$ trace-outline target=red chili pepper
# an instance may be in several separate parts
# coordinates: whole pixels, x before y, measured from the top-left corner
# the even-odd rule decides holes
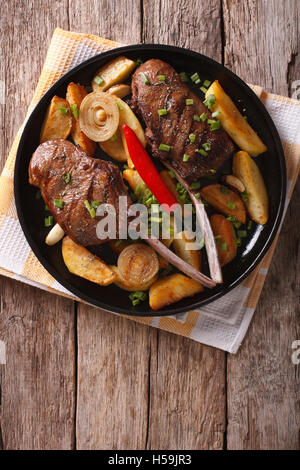
[[[147,152],[134,132],[130,127],[125,124],[122,127],[124,133],[129,153],[132,161],[137,171],[142,179],[156,198],[160,204],[166,204],[170,209],[166,211],[171,213],[170,208],[173,205],[177,205],[178,203],[175,197],[168,187],[165,184]]]

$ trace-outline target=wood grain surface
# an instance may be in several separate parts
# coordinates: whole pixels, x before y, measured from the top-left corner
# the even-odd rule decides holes
[[[82,304],[76,304],[71,301],[1,277],[0,281],[0,339],[7,343],[7,365],[0,365],[0,448],[7,449],[262,449],[299,449],[299,368],[291,363],[291,343],[299,337],[299,226],[295,222],[299,213],[300,188],[298,184],[284,224],[268,277],[256,312],[247,336],[238,354],[234,356],[181,337],[160,331]],[[123,43],[156,42],[174,44],[202,52],[225,64],[247,81],[259,84],[267,90],[287,95],[291,93],[293,80],[300,79],[299,42],[300,6],[297,0],[282,2],[275,0],[197,0],[193,1],[157,0],[15,0],[4,3],[1,10],[0,79],[5,81],[5,104],[0,104],[0,129],[1,169],[17,129],[22,122],[39,76],[50,39],[55,27],[97,34]]]

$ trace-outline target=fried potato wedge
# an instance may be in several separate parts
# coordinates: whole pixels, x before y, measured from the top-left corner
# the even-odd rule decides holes
[[[191,245],[194,241],[187,237],[187,232],[180,232],[181,238],[175,237],[173,241],[173,247],[175,252],[179,257],[199,271],[201,270],[201,261],[202,255],[201,250],[197,250],[191,249]]]
[[[119,123],[119,127],[121,134],[123,144],[128,160],[130,160],[128,163],[129,167],[132,165],[126,142],[126,140],[122,129],[122,125],[125,124],[129,126],[135,133],[144,147],[146,146],[146,140],[145,136],[144,131],[138,119],[127,103],[120,99],[116,97],[118,104],[120,115]]]
[[[72,121],[72,128],[71,135],[73,140],[75,144],[80,146],[89,156],[94,156],[97,146],[95,142],[90,139],[81,131],[78,118],[74,116],[73,112]],[[71,82],[68,86],[66,96],[66,98],[71,108],[75,105],[78,111],[82,101],[87,94],[87,92],[85,88],[79,84]]]
[[[225,175],[222,179],[230,188],[239,192],[240,193],[244,192],[245,191],[245,187],[241,180],[235,176],[233,175]]]
[[[216,239],[216,244],[220,265],[223,266],[227,264],[235,258],[237,251],[237,244],[235,232],[234,228],[231,222],[224,217],[223,215],[219,214],[215,214],[210,217],[210,222],[213,233]]]
[[[93,80],[92,85],[93,91],[105,91],[112,86],[118,83],[125,81],[128,77],[135,67],[135,62],[123,56],[120,56],[104,65],[103,67],[99,69]],[[98,80],[99,84],[96,83]]]
[[[118,84],[113,86],[107,90],[108,93],[118,97],[122,99],[123,98],[131,93],[131,88],[129,85],[125,84]]]
[[[220,120],[223,127],[236,144],[243,150],[247,151],[250,155],[254,156],[264,152],[268,149],[257,134],[243,117],[229,96],[225,93],[217,79],[210,86],[206,93],[206,98],[210,95],[214,94],[216,101],[212,108],[213,111],[220,111],[218,118]]]
[[[150,281],[133,286],[132,284],[127,284],[125,279],[121,276],[117,266],[110,266],[111,270],[114,272],[117,277],[116,281],[115,279],[115,284],[120,288],[124,290],[133,292],[138,291],[148,291],[152,284],[158,280],[158,275],[157,275],[150,280]]]
[[[70,272],[102,286],[106,286],[112,283],[117,279],[117,275],[98,257],[94,255],[84,247],[77,244],[67,236],[63,239],[62,246],[62,256],[67,267]]]
[[[150,288],[149,293],[149,303],[151,308],[156,311],[168,305],[175,303],[182,299],[187,297],[192,296],[203,291],[203,286],[196,281],[180,273],[176,273],[159,280],[153,284]]]
[[[99,143],[100,146],[102,150],[110,156],[110,157],[119,162],[127,162],[127,155],[124,148],[120,130],[119,131],[119,127],[113,138],[107,141]]]
[[[132,169],[127,169],[123,171],[123,177],[128,183],[133,192],[136,193],[137,189],[141,187],[141,193],[145,188],[146,190],[146,186],[144,182],[137,171]]]
[[[245,207],[242,200],[239,195],[235,192],[225,187],[220,184],[212,184],[214,185],[209,185],[200,190],[201,196],[213,207],[218,211],[226,215],[230,215],[234,216],[237,220],[244,224],[246,221],[246,212]]]
[[[54,96],[52,99],[47,111],[43,124],[40,137],[40,143],[46,142],[47,140],[58,139],[67,139],[71,131],[72,127],[72,116],[68,101],[64,99],[57,96]]]
[[[233,162],[233,172],[243,183],[247,192],[247,199],[245,202],[246,207],[249,214],[250,218],[259,224],[264,225],[268,221],[269,213],[269,202],[268,195],[264,181],[260,171],[257,165],[247,152],[243,151],[239,151],[234,155]]]

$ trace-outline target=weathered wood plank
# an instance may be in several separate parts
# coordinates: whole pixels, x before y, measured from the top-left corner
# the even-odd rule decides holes
[[[300,185],[299,183],[284,223],[279,241],[255,316],[244,343],[239,353],[228,358],[228,432],[227,441],[229,449],[295,449],[299,447],[299,421],[300,415],[297,396],[299,392],[299,367],[293,365],[291,358],[293,341],[300,338],[298,325],[300,284],[297,245],[299,238],[297,216],[300,210]],[[243,78],[278,93],[288,94],[291,63],[295,64],[299,53],[300,33],[298,26],[300,22],[299,2],[293,0],[284,2],[275,1],[241,2],[226,0],[224,4],[225,56],[225,63]]]
[[[150,329],[123,318],[80,304],[78,308],[78,392],[77,415],[77,449],[141,449],[145,447],[147,427],[149,351],[150,351]],[[141,38],[140,11],[140,1],[86,1],[70,0],[70,29],[97,34],[126,43],[139,43]]]
[[[0,339],[6,342],[7,354],[7,365],[0,365],[1,417],[2,445],[4,449],[68,449],[73,447],[74,440],[75,388],[74,363],[74,325],[73,302],[41,291],[1,277],[0,284],[1,301],[0,320]],[[15,134],[24,118],[37,81],[54,27],[59,24],[64,27],[68,27],[67,8],[67,1],[56,1],[27,0],[22,2],[15,0],[2,3],[0,20],[1,42],[0,80],[5,80],[5,104],[0,104],[2,123],[0,130],[1,169]]]
[[[157,338],[152,336],[151,353],[150,397],[149,424],[147,447],[151,449],[219,449],[223,447],[225,427],[225,354],[215,349],[201,345],[188,339],[158,331]],[[153,1],[144,0],[144,12],[143,41],[148,42],[158,42],[179,45],[201,52],[221,61],[221,42],[220,1],[188,1],[174,2],[170,0]]]

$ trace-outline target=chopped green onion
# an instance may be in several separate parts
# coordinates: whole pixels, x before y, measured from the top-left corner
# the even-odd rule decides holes
[[[48,205],[45,205],[45,210],[48,211],[49,211],[49,209]]]
[[[252,226],[252,222],[253,224],[252,220],[249,220],[247,227],[248,230],[251,230]]]
[[[204,87],[208,88],[210,86],[211,82],[212,81],[206,80],[203,82]]]
[[[196,138],[195,134],[191,133],[190,135],[189,133],[189,139],[191,143],[194,143],[195,142],[195,138]]]
[[[121,103],[117,102],[118,109],[121,111],[123,110],[123,107]]]
[[[175,178],[175,175],[173,171],[171,170],[169,170],[168,173],[171,178]]]
[[[141,58],[138,58],[135,63],[137,68],[139,66],[143,63],[143,62]]]
[[[209,125],[210,123],[210,127],[212,131],[217,130],[220,128],[220,121],[216,120],[214,120],[208,119],[207,121]]]
[[[95,210],[100,204],[100,202],[98,201],[92,201],[91,204],[93,208],[94,206]]]
[[[165,75],[159,75],[159,81],[164,82],[165,82]]]
[[[167,114],[167,110],[165,109],[159,109],[158,111],[158,115],[161,116],[163,116]]]
[[[94,77],[94,82],[98,85],[100,86],[101,85],[104,83],[104,79],[100,76],[98,75]]]
[[[221,249],[222,251],[226,251],[227,249],[227,243],[225,242],[221,244]]]
[[[200,118],[204,123],[207,119],[207,117],[206,113],[202,113],[200,116]]]
[[[143,80],[145,84],[149,84],[150,83],[148,78],[147,77],[145,73],[141,72],[141,74],[140,74],[142,78],[142,80]]]
[[[208,89],[203,86],[201,86],[200,89],[205,95],[207,91],[207,90]]]
[[[228,192],[228,188],[226,186],[222,185],[221,186],[221,190],[222,194],[227,194]]]
[[[58,208],[62,209],[64,205],[64,203],[62,199],[54,199],[54,206]]]
[[[241,193],[241,197],[244,202],[247,202],[248,200],[248,198],[249,192],[246,190]]]
[[[235,205],[235,204],[229,201],[228,203],[227,201],[227,207],[232,210],[234,210],[236,206]]]
[[[189,105],[193,105],[194,102],[192,98],[188,98],[187,100],[186,98],[186,105],[188,106]]]
[[[203,149],[207,151],[211,150],[211,144],[207,142],[207,143],[202,144],[202,147],[205,148]]]
[[[194,182],[190,185],[190,189],[194,190],[195,189],[199,189],[201,187],[201,183],[198,181],[199,182]]]
[[[217,170],[213,169],[208,170],[213,174],[217,173],[216,172],[216,171]]]
[[[208,154],[204,149],[197,149],[197,152],[201,154],[201,155],[206,157]]]
[[[182,72],[179,74],[183,81],[186,82],[188,81],[188,78],[186,72]]]
[[[196,115],[194,115],[193,118],[195,121],[200,122],[200,116]]]
[[[209,110],[211,110],[213,105],[215,104],[216,99],[214,94],[210,94],[205,100],[204,102],[203,102],[205,106],[207,106]]]
[[[241,238],[238,237],[236,240],[237,246],[241,246],[242,241]]]
[[[216,237],[215,235],[215,240],[217,240],[221,238],[221,235],[217,235]]]
[[[212,117],[214,117],[214,118],[219,116],[221,114],[220,110],[216,110],[216,111],[212,113]]]
[[[117,247],[121,245],[122,241],[123,240],[117,240],[117,242],[116,240],[114,244],[115,246],[116,247]]]
[[[200,78],[198,78],[195,82],[196,85],[200,84],[201,82]]]
[[[169,152],[171,148],[170,146],[162,143],[159,145],[159,150],[163,150]]]
[[[240,223],[242,222],[235,220],[237,221],[234,221],[232,222],[235,228],[238,229],[240,228],[242,224]]]
[[[200,197],[200,193],[196,193],[195,195],[194,193],[194,197],[197,199],[201,198]]]
[[[132,292],[129,296],[130,301],[131,300],[133,306],[134,306],[138,305],[142,300],[143,302],[146,298],[146,293],[142,291],[134,291],[136,292]]]
[[[64,107],[60,107],[59,110],[60,113],[63,114],[67,114],[68,112],[68,108]]]
[[[194,82],[197,82],[195,81],[200,80],[200,78],[197,72],[195,73],[191,76],[191,80]]]
[[[183,162],[187,162],[189,160],[190,156],[188,154],[184,154],[183,157]]]
[[[245,114],[243,117],[247,122],[248,118]]]
[[[45,227],[50,227],[53,223],[53,217],[54,216],[50,215],[44,219]]]
[[[130,168],[129,167],[127,164],[126,164],[124,164],[123,167],[125,170]]]
[[[70,106],[74,117],[77,118],[79,117],[79,110],[76,104],[74,103],[75,104],[71,104]]]
[[[247,237],[247,231],[245,230],[238,230],[237,234],[239,238],[243,238]]]
[[[112,137],[110,137],[109,141],[112,142],[114,142],[118,140],[118,136],[115,134],[113,134]]]
[[[91,86],[90,85],[86,85],[88,86],[85,86],[85,88],[87,92],[87,93],[91,93],[93,90]]]
[[[85,206],[89,212],[91,217],[94,218],[96,215],[95,209],[93,206],[92,208],[90,204],[87,199],[86,201],[85,199],[84,204]]]
[[[67,185],[70,181],[71,179],[71,174],[69,173],[68,172],[65,176],[64,180]]]
[[[162,221],[162,217],[150,217],[149,220],[151,222],[161,223]]]

